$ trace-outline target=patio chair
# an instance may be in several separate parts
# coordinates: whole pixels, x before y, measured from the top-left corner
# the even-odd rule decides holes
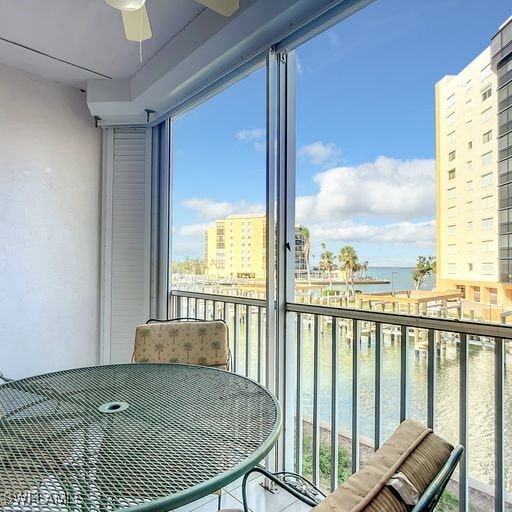
[[[132,362],[171,362],[203,365],[228,370],[230,366],[230,353],[228,339],[228,328],[224,320],[204,320],[192,318],[177,318],[179,319],[164,320],[150,319],[144,324],[136,327],[134,350],[132,357]]]
[[[242,492],[244,511],[248,512],[247,488],[248,478],[252,473],[260,473],[269,480],[312,508],[312,512],[396,512],[430,512],[434,510],[460,459],[464,448],[459,445],[454,447],[432,432],[432,430],[413,420],[405,420],[385,443],[374,453],[362,467],[328,496],[306,479],[297,474],[285,472],[273,474],[260,467],[255,468],[245,475],[242,484]],[[222,512],[230,512],[226,509]]]
[[[135,363],[150,362],[168,362],[194,364],[213,367],[230,371],[231,353],[229,347],[228,325],[221,319],[207,320],[193,318],[178,318],[167,320],[149,319],[145,324],[136,327],[134,350],[131,361]],[[222,488],[214,492],[218,497],[218,510],[221,506]]]

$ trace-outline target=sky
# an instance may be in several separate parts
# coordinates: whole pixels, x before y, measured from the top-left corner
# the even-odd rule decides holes
[[[500,24],[512,14],[512,4],[507,0],[376,0],[373,4],[297,48],[296,221],[310,228],[313,265],[318,262],[322,241],[336,256],[343,245],[353,245],[361,261],[367,260],[370,266],[413,266],[419,255],[435,255],[435,120],[434,85],[445,75],[458,73],[489,45]],[[237,213],[264,213],[265,206],[265,69],[261,68],[177,119],[173,127],[173,259],[178,261],[187,257],[204,257],[205,231],[215,220]]]

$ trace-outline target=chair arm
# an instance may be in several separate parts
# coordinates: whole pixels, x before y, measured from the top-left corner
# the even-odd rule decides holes
[[[0,370],[0,381],[4,381],[5,383],[10,382],[14,381],[13,380],[13,379],[8,378],[4,376],[2,372]]]
[[[244,511],[249,512],[247,500],[247,480],[252,473],[259,473],[276,485],[284,489],[293,496],[309,506],[314,507],[325,498],[325,494],[313,484],[303,477],[295,473],[285,472],[271,473],[260,467],[256,466],[244,475],[242,483],[242,495]],[[291,478],[296,479],[295,483],[291,484],[289,480]],[[321,499],[317,496],[319,495],[323,498]]]
[[[455,446],[446,462],[437,475],[429,485],[420,498],[418,502],[414,507],[411,512],[429,512],[433,511],[452,475],[465,449],[460,445]]]

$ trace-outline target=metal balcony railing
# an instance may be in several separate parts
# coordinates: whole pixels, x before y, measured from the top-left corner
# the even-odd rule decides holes
[[[309,474],[314,482],[333,489],[375,449],[404,418],[412,417],[426,423],[453,443],[459,442],[467,448],[451,487],[451,495],[446,510],[511,510],[512,466],[512,413],[512,380],[506,373],[506,364],[512,362],[508,340],[512,338],[512,327],[500,324],[483,323],[304,304],[291,303],[287,305],[286,376],[286,398],[280,398],[294,436],[285,436],[288,451],[292,450],[294,470]],[[224,318],[230,327],[231,347],[235,371],[265,383],[266,378],[265,365],[267,346],[265,334],[266,311],[265,300],[173,290],[171,294],[171,310],[174,317]]]

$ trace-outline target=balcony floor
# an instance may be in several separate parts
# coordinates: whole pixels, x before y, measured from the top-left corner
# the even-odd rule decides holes
[[[249,482],[248,495],[249,505],[251,512],[307,512],[312,508],[299,501],[284,491],[279,491],[275,494],[265,490],[260,484],[262,477],[256,477]],[[242,499],[241,478],[223,489],[222,500],[222,509],[238,509],[243,510]],[[217,495],[209,495],[197,501],[175,510],[175,512],[217,512],[217,507],[218,499]]]

